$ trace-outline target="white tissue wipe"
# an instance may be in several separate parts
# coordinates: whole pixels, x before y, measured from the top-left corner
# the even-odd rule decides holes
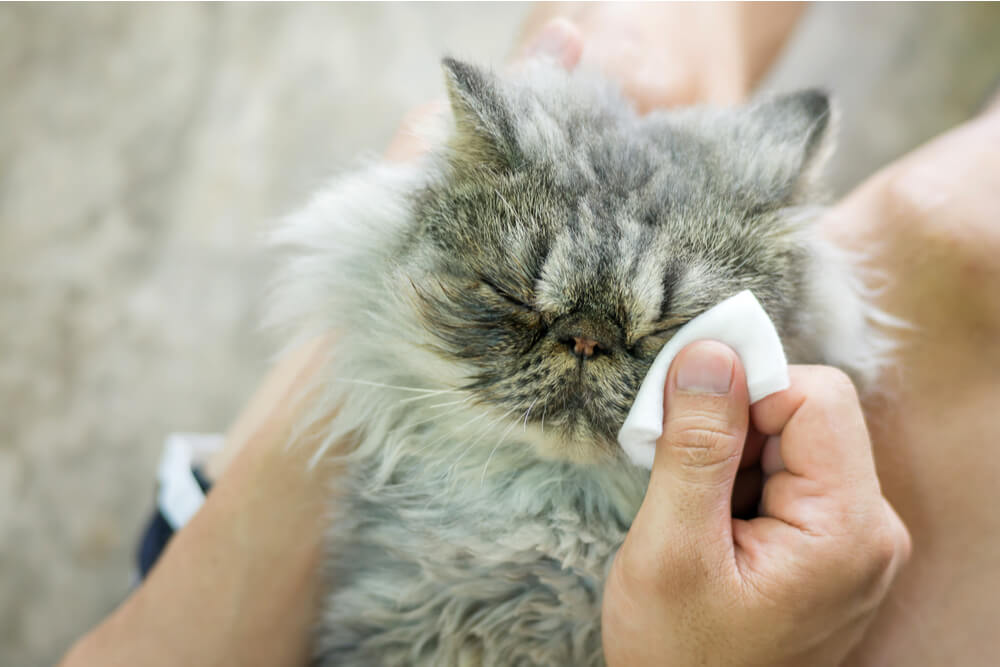
[[[642,383],[627,417],[618,434],[619,443],[634,464],[648,469],[652,469],[656,442],[662,433],[664,414],[664,387],[669,367],[677,353],[687,345],[698,340],[714,340],[726,344],[736,352],[742,362],[747,379],[750,402],[755,402],[771,394],[789,388],[788,365],[780,339],[770,318],[752,293],[747,290],[723,301],[684,325],[659,352]]]

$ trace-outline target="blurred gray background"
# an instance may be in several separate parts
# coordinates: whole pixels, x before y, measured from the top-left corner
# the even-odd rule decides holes
[[[154,472],[163,437],[171,430],[222,431],[259,380],[277,343],[258,331],[262,292],[270,268],[258,238],[279,216],[293,209],[330,174],[350,166],[359,153],[380,151],[407,109],[442,91],[438,59],[445,51],[481,62],[501,63],[529,7],[521,5],[146,5],[0,6],[0,665],[52,665],[73,640],[112,609],[129,591],[136,537],[152,503]],[[888,5],[818,5],[811,8],[764,87],[826,86],[839,96],[843,113],[840,148],[828,175],[840,193],[886,162],[974,114],[1000,81],[1000,5]]]

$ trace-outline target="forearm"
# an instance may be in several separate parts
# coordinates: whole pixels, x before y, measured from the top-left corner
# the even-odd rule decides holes
[[[336,469],[307,473],[308,446],[285,453],[295,415],[290,393],[302,385],[303,376],[321,362],[322,349],[311,348],[275,371],[230,432],[224,456],[212,464],[209,471],[217,481],[203,508],[174,538],[145,583],[106,620],[78,642],[64,660],[64,667],[95,665],[292,665],[306,662],[320,589],[319,567],[330,493],[329,480]],[[556,8],[579,22],[594,60],[601,62],[643,109],[687,101],[734,101],[744,96],[771,63],[802,9],[793,5],[750,7],[721,5],[702,10],[683,5],[658,6],[574,5]],[[666,66],[697,81],[693,89],[671,87],[669,100],[655,83],[635,76]],[[523,43],[530,41],[546,19],[556,15],[552,8],[543,8],[526,26]],[[412,141],[391,147],[390,158],[407,159],[423,147]],[[625,43],[635,60],[608,55],[607,49]],[[706,28],[713,39],[705,45],[693,40]],[[694,90],[696,98],[684,100],[676,95]],[[609,13],[618,12],[616,21],[605,23]]]
[[[320,589],[321,543],[335,469],[328,467],[307,470],[308,442],[286,451],[299,400],[297,395],[323,357],[323,348],[312,346],[291,356],[276,368],[231,430],[228,446],[237,452],[190,523],[177,533],[143,585],[106,620],[78,642],[64,660],[63,667],[131,665],[293,665],[306,663]]]
[[[1000,478],[1000,424],[995,407],[1000,404],[1000,234],[995,221],[1000,206],[1000,109],[958,127],[883,170],[830,212],[823,229],[842,244],[868,256],[884,279],[879,286],[879,306],[910,325],[894,332],[900,339],[897,366],[886,374],[883,394],[870,402],[868,416],[883,490],[910,528],[914,539],[914,558],[896,584],[850,666],[931,664],[992,665],[1000,645],[994,623],[1000,586],[1000,519],[996,511],[996,480]]]

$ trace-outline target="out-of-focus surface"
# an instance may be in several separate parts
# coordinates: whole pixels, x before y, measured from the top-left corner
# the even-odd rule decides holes
[[[260,377],[276,344],[257,329],[269,265],[258,240],[274,219],[299,205],[327,175],[349,166],[356,154],[381,150],[405,110],[442,90],[437,60],[445,51],[482,62],[500,63],[527,8],[519,5],[169,5],[1,6],[0,19],[0,665],[51,665],[76,636],[109,612],[128,591],[135,539],[152,502],[154,468],[163,436],[171,430],[222,430]],[[765,87],[826,86],[839,95],[843,112],[841,149],[830,170],[831,184],[840,192],[888,160],[971,115],[1000,81],[1000,5],[824,5],[811,9]]]
[[[835,193],[844,193],[881,166],[980,111],[1000,84],[1000,3],[826,3],[812,6],[762,88],[822,87],[834,93],[841,111],[837,150],[827,171],[827,181]]]
[[[331,173],[351,165],[358,152],[381,150],[408,108],[443,90],[439,60],[442,50],[499,63],[525,10],[516,6],[190,5],[2,6],[0,16],[0,666],[52,665],[75,637],[111,610],[130,589],[135,541],[152,503],[154,472],[163,437],[169,430],[223,430],[252,391],[276,347],[258,326],[268,267],[259,238],[275,219],[298,206]]]

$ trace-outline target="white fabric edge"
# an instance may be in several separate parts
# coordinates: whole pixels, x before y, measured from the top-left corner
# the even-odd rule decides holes
[[[218,434],[174,433],[167,436],[157,471],[158,486],[157,505],[162,515],[175,531],[184,526],[194,515],[204,502],[205,496],[193,474],[192,467],[193,463],[205,461],[209,456],[223,448],[224,436]]]

